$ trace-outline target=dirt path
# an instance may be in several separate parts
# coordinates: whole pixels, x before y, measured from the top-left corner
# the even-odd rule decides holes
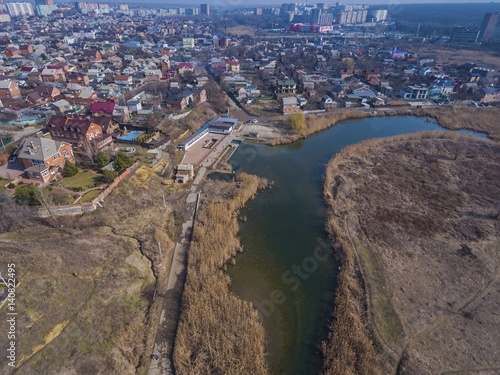
[[[163,307],[158,325],[154,347],[152,354],[161,354],[158,360],[153,359],[149,368],[148,375],[169,375],[175,373],[172,360],[173,347],[180,313],[180,305],[185,281],[187,256],[189,248],[199,198],[200,186],[206,172],[206,167],[201,167],[194,181],[186,198],[185,206],[186,220],[182,225],[181,236],[175,247],[172,263],[168,277],[166,290],[164,294],[159,296],[163,301]]]

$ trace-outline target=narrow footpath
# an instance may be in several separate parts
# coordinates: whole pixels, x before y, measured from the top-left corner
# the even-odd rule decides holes
[[[180,240],[176,243],[171,267],[168,279],[167,290],[163,298],[164,299],[163,306],[157,331],[153,354],[159,354],[159,360],[152,359],[149,369],[148,375],[173,375],[174,372],[172,360],[173,348],[180,312],[180,307],[186,274],[187,255],[189,247],[201,188],[200,185],[206,173],[206,167],[201,167],[194,181],[186,198],[185,207],[187,220],[182,225],[181,235]]]

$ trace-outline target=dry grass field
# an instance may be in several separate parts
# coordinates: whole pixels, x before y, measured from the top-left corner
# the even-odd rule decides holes
[[[448,133],[423,133],[415,135],[368,141],[345,149],[328,164],[325,180],[325,198],[330,207],[327,227],[339,256],[342,268],[339,278],[333,324],[328,342],[324,344],[325,374],[497,374],[500,370],[500,180],[500,147],[497,143]]]
[[[451,64],[461,65],[467,63],[483,64],[488,67],[496,69],[500,69],[500,54],[489,51],[468,49],[450,48],[432,46],[434,47],[430,51],[428,46],[413,46],[409,48],[416,52],[417,52],[419,56],[424,57],[431,56],[439,62],[443,62]]]
[[[239,188],[234,190],[233,196],[227,199],[217,198],[205,204],[198,213],[188,257],[188,271],[182,301],[182,310],[174,350],[174,362],[177,374],[182,375],[222,374],[229,375],[251,374],[255,375],[267,373],[267,367],[264,353],[265,345],[264,329],[259,320],[257,311],[251,303],[240,299],[229,291],[230,278],[224,272],[225,264],[241,250],[238,235],[237,213],[256,192],[267,185],[266,181],[255,176],[240,174],[237,178],[240,184]]]
[[[256,34],[259,29],[255,27],[251,26],[242,25],[238,25],[236,26],[227,28],[227,34],[239,36],[247,35],[252,37],[256,35]]]
[[[142,167],[105,199],[104,207],[78,217],[63,217],[45,221],[33,221],[24,229],[0,234],[0,256],[3,265],[9,262],[16,263],[18,283],[17,298],[18,368],[15,374],[90,374],[116,375],[133,374],[148,361],[150,335],[149,314],[156,282],[151,260],[159,260],[157,242],[161,242],[166,258],[173,251],[169,236],[173,230],[171,208],[162,208],[161,181],[148,168]],[[12,374],[4,355],[0,357],[0,374]],[[7,332],[7,319],[0,319],[0,330]]]
[[[439,124],[446,128],[451,130],[466,129],[478,131],[488,134],[490,138],[496,141],[500,141],[500,125],[498,127],[500,115],[500,107],[475,108],[471,107],[443,107],[441,108],[417,109],[413,114],[417,116],[427,116],[435,118]]]

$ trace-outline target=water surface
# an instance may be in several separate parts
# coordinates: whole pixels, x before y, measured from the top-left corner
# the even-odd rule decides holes
[[[369,139],[425,131],[446,131],[433,121],[414,117],[376,117],[367,119],[344,122],[308,138],[285,146],[271,147],[261,144],[242,143],[230,161],[236,171],[259,175],[275,182],[273,188],[259,193],[242,213],[248,220],[240,225],[241,242],[246,251],[236,257],[237,265],[228,269],[232,282],[231,290],[241,297],[252,302],[259,310],[266,331],[268,360],[272,374],[318,374],[322,368],[321,341],[327,338],[328,328],[334,304],[335,281],[338,268],[326,245],[327,237],[324,230],[326,209],[323,200],[322,179],[326,163],[344,147]],[[476,134],[466,130],[466,134]]]

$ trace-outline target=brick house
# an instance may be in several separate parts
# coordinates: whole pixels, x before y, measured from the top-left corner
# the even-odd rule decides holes
[[[160,50],[160,54],[161,56],[170,57],[171,53],[170,49],[164,47]]]
[[[280,103],[281,105],[281,112],[284,114],[288,114],[301,111],[296,97],[285,97],[283,98],[282,98]]]
[[[19,45],[20,54],[23,55],[32,54],[33,52],[33,46],[30,44]]]
[[[34,104],[42,104],[48,102],[53,102],[62,98],[61,92],[56,88],[52,86],[48,85],[41,85],[34,88],[32,93],[28,94],[26,99],[29,103]]]
[[[0,97],[1,99],[10,98],[15,98],[20,96],[21,92],[18,85],[13,81],[9,79],[7,80],[0,81]]]
[[[21,51],[15,47],[7,47],[6,49],[5,47],[4,53],[7,58],[11,58],[15,56],[17,56],[21,54]]]
[[[67,81],[70,83],[75,83],[83,86],[87,86],[89,83],[89,77],[87,74],[78,72],[71,72],[67,77]]]
[[[40,180],[46,183],[54,179],[64,166],[66,161],[75,162],[71,144],[65,142],[44,138],[30,137],[25,139],[20,151],[18,157],[22,162],[24,166],[24,171],[29,179]]]
[[[207,101],[207,95],[206,90],[202,88],[200,88],[192,90],[193,94],[194,102],[196,105]]]
[[[111,135],[104,133],[101,125],[89,116],[88,117],[78,116],[52,116],[49,120],[47,127],[53,140],[68,142],[76,146],[84,146],[88,141],[96,145],[98,149],[102,148],[110,144],[113,141]]]
[[[66,82],[66,77],[64,72],[61,68],[55,69],[50,68],[47,68],[43,69],[40,76],[41,76],[41,80],[44,82]]]

